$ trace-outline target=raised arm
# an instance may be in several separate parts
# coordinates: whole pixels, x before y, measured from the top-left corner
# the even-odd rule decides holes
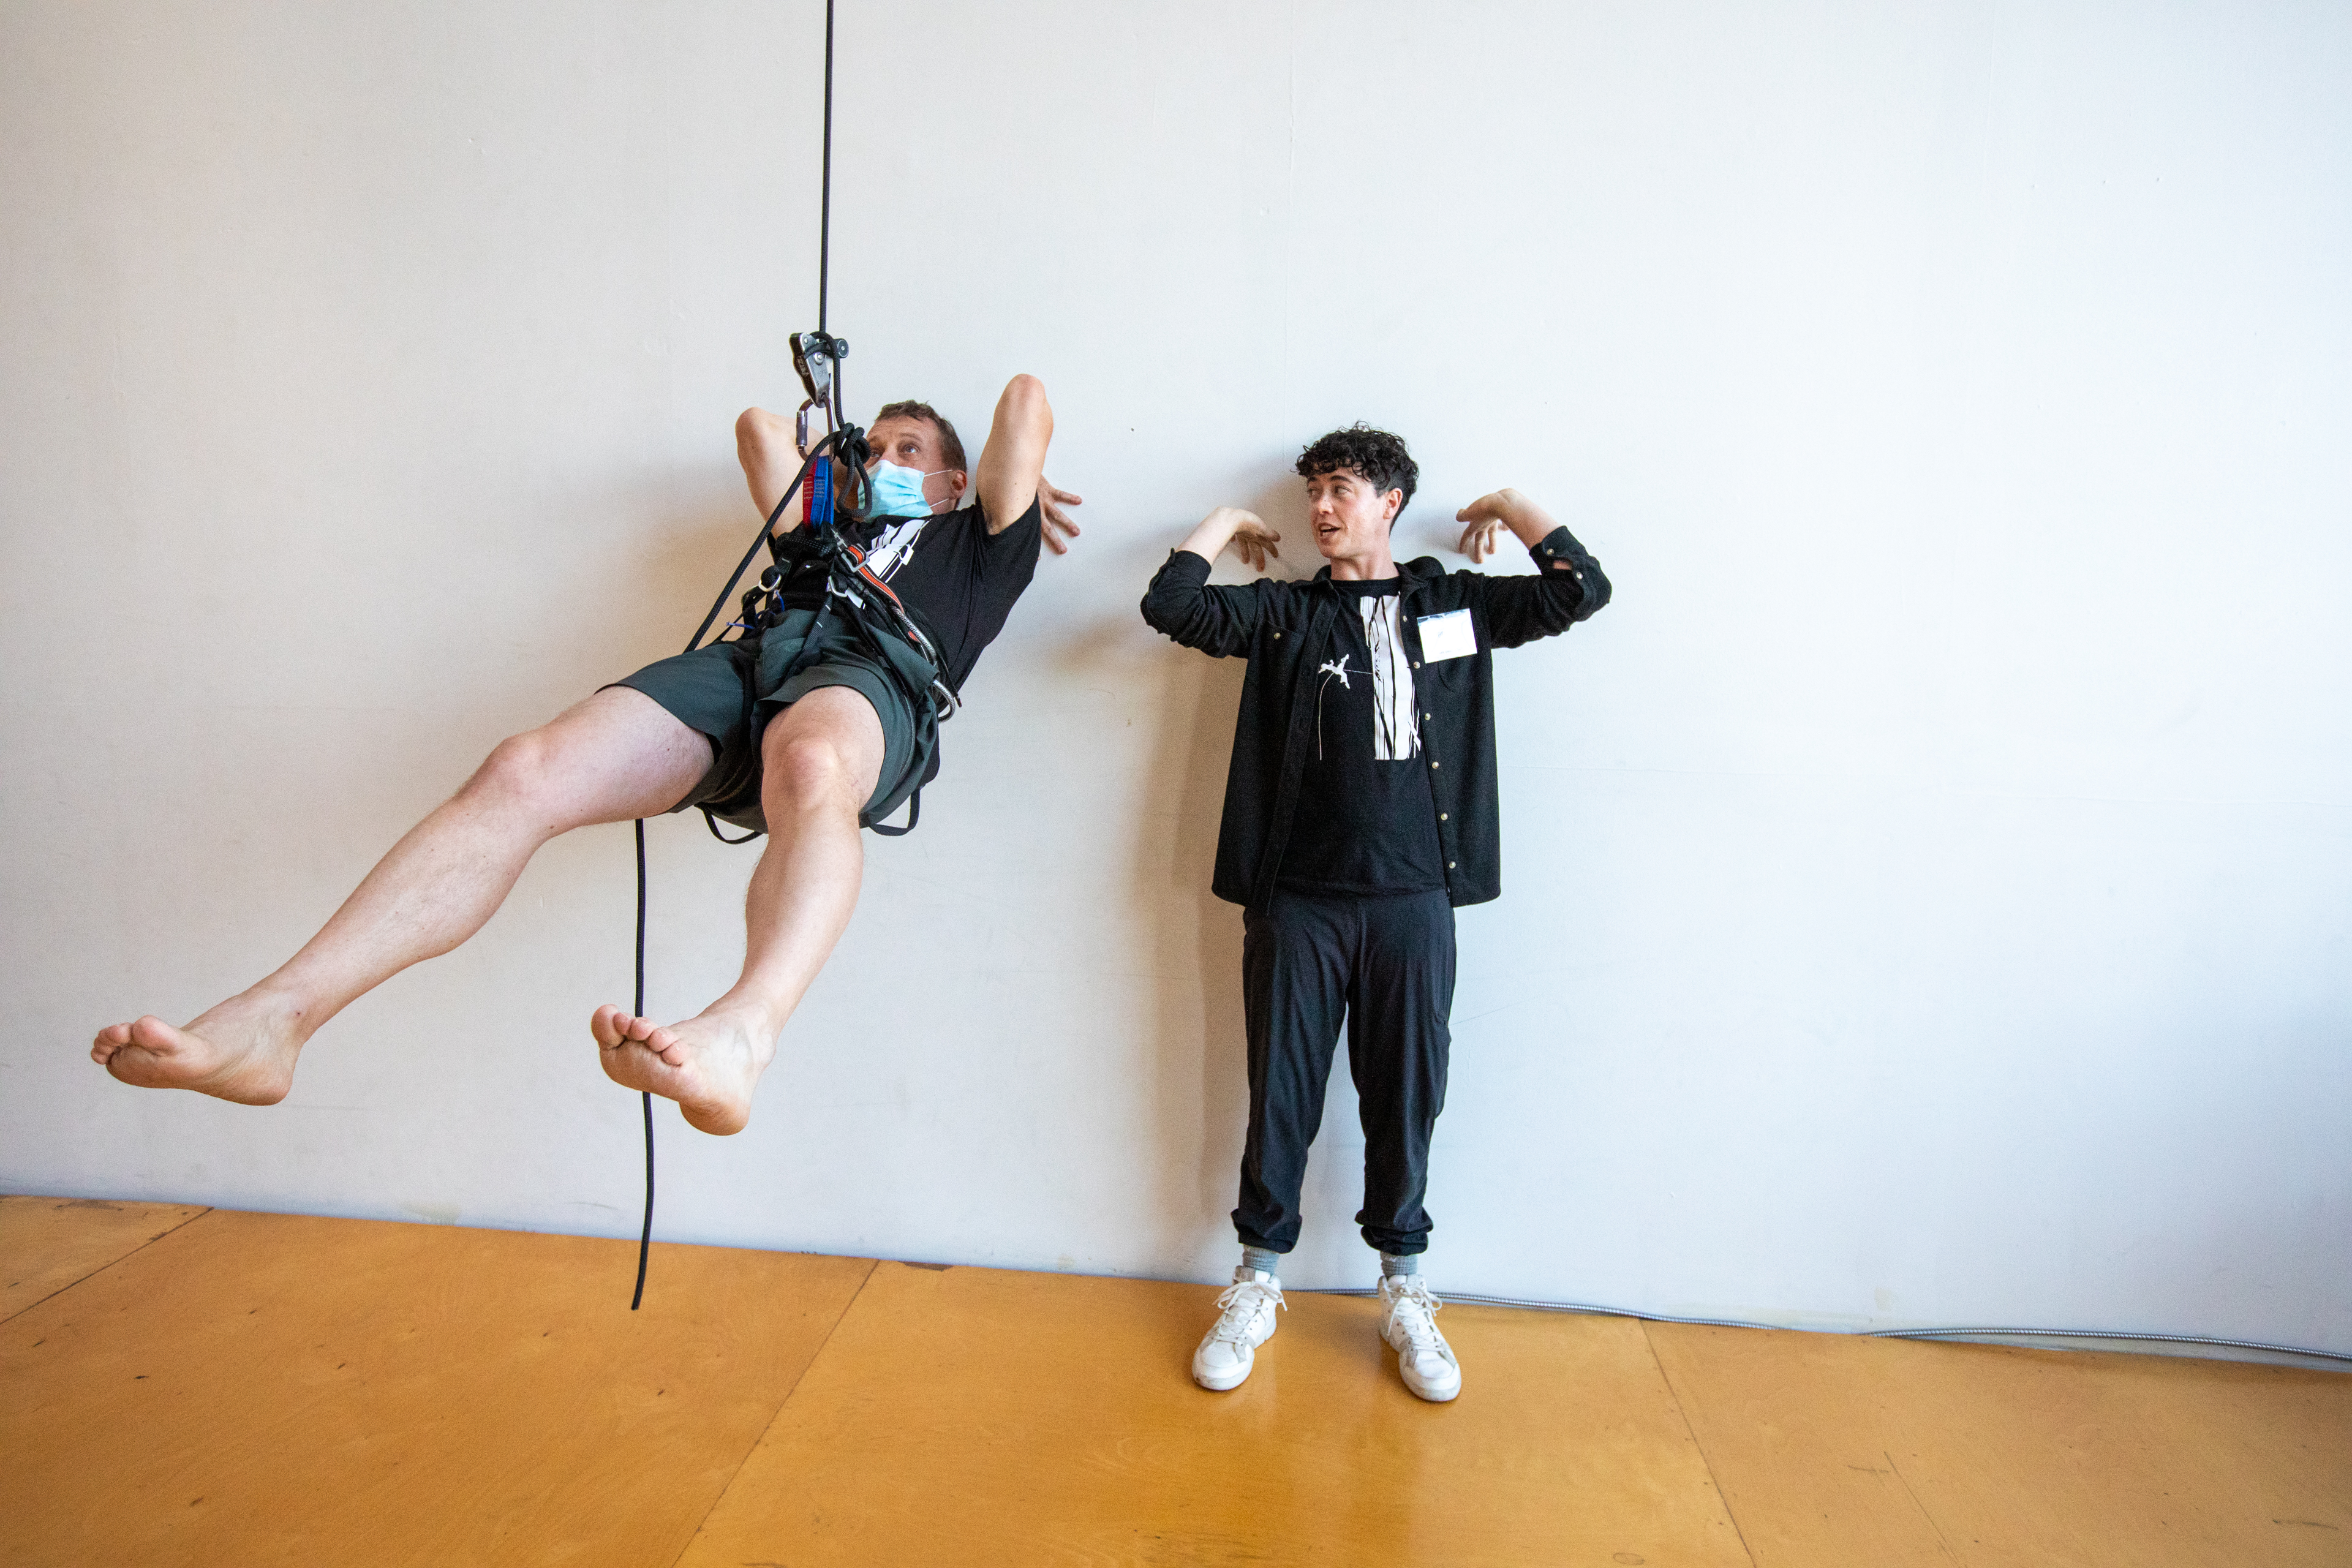
[[[756,406],[740,414],[735,427],[739,456],[755,507],[763,518],[774,510],[785,489],[798,472],[802,462],[793,443],[790,419]],[[798,501],[777,519],[776,532],[789,532],[802,524]]]
[[[977,471],[978,494],[989,532],[997,534],[1024,515],[1038,496],[1044,463],[1054,428],[1054,416],[1041,380],[1026,374],[1013,376],[999,399]]]
[[[1458,549],[1477,565],[1498,550],[1500,531],[1507,529],[1532,552],[1559,524],[1536,501],[1513,489],[1505,488],[1480,498],[1457,512],[1457,521],[1466,524]]]
[[[1252,567],[1262,570],[1269,555],[1276,553],[1277,534],[1255,515],[1239,508],[1218,507],[1170,555],[1150,585],[1140,606],[1146,622],[1181,644],[1223,658],[1248,654],[1271,586],[1264,582],[1244,588],[1212,587],[1206,582],[1214,556],[1231,542]]]
[[[1465,526],[1459,548],[1477,564],[1496,552],[1501,530],[1507,529],[1525,545],[1539,569],[1534,576],[1467,576],[1478,584],[1489,636],[1496,646],[1511,647],[1560,632],[1591,616],[1610,601],[1612,587],[1594,556],[1538,503],[1516,489],[1503,489],[1478,499],[1456,513]]]
[[[1213,563],[1220,552],[1232,542],[1242,560],[1254,570],[1264,571],[1270,557],[1278,557],[1279,534],[1253,513],[1239,508],[1222,506],[1213,510],[1178,547]]]

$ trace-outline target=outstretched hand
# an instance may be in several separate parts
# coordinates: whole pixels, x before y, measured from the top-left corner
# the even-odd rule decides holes
[[[1540,511],[1519,492],[1507,488],[1479,498],[1457,511],[1457,521],[1466,525],[1458,546],[1460,552],[1469,557],[1475,565],[1499,552],[1502,534],[1507,531],[1518,534],[1517,521],[1531,511]]]
[[[1038,481],[1037,496],[1041,515],[1041,531],[1045,543],[1057,554],[1067,554],[1070,544],[1083,531],[1064,508],[1083,504],[1083,497],[1059,489],[1041,475]]]
[[[1178,549],[1191,552],[1213,564],[1217,556],[1230,544],[1241,559],[1254,570],[1264,571],[1269,559],[1278,557],[1279,534],[1255,514],[1239,507],[1221,506],[1213,510],[1185,539]]]
[[[1240,559],[1253,570],[1265,571],[1270,559],[1278,558],[1279,533],[1256,515],[1243,509],[1221,507],[1211,515],[1213,521],[1221,517],[1233,525],[1229,543]]]

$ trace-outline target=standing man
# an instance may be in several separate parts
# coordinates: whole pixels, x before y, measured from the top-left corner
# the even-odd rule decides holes
[[[1482,563],[1507,529],[1535,558],[1533,576],[1445,571],[1428,556],[1398,566],[1390,552],[1392,525],[1414,492],[1418,469],[1401,437],[1360,425],[1317,439],[1298,458],[1317,547],[1329,564],[1310,580],[1208,587],[1212,562],[1228,543],[1255,570],[1277,551],[1278,534],[1248,510],[1218,507],[1171,553],[1141,602],[1145,620],[1187,647],[1247,659],[1212,890],[1244,909],[1244,984],[1251,1099],[1234,1220],[1243,1260],[1192,1365],[1196,1382],[1218,1392],[1240,1385],[1283,1306],[1277,1264],[1299,1237],[1301,1186],[1344,1014],[1366,1144],[1361,1235],[1381,1256],[1382,1332],[1412,1394],[1441,1403],[1459,1394],[1461,1369],[1432,1317],[1440,1305],[1418,1273],[1432,1224],[1423,1205],[1430,1137],[1445,1094],[1455,960],[1453,908],[1498,898],[1500,839],[1490,652],[1561,632],[1609,602],[1611,586],[1592,556],[1535,502],[1513,489],[1496,490],[1460,510],[1462,552]]]

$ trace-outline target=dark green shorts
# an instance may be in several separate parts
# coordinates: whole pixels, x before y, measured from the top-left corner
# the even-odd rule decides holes
[[[835,614],[825,616],[818,660],[787,680],[784,676],[802,648],[816,616],[810,610],[793,610],[780,624],[755,639],[719,643],[656,662],[614,684],[638,690],[710,741],[714,758],[709,773],[671,811],[700,807],[738,826],[765,831],[761,801],[761,742],[767,722],[781,710],[819,687],[842,686],[856,690],[871,703],[882,726],[886,751],[876,789],[860,816],[866,826],[886,818],[937,771],[937,725],[927,703],[919,708],[869,644]],[[893,638],[883,639],[886,654],[903,657],[907,678],[921,679],[928,668]]]

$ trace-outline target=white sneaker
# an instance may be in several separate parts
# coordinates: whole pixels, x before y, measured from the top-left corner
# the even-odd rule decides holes
[[[1461,1390],[1461,1372],[1454,1352],[1432,1319],[1443,1304],[1432,1295],[1418,1275],[1384,1277],[1378,1293],[1385,1310],[1381,1332],[1383,1340],[1398,1352],[1398,1366],[1403,1382],[1412,1393],[1428,1402],[1445,1402],[1454,1399]]]
[[[1203,1388],[1222,1392],[1235,1388],[1247,1378],[1253,1367],[1255,1349],[1276,1332],[1277,1310],[1286,1310],[1279,1283],[1274,1275],[1244,1268],[1235,1270],[1234,1283],[1218,1297],[1221,1317],[1197,1348],[1192,1365],[1192,1378]]]

